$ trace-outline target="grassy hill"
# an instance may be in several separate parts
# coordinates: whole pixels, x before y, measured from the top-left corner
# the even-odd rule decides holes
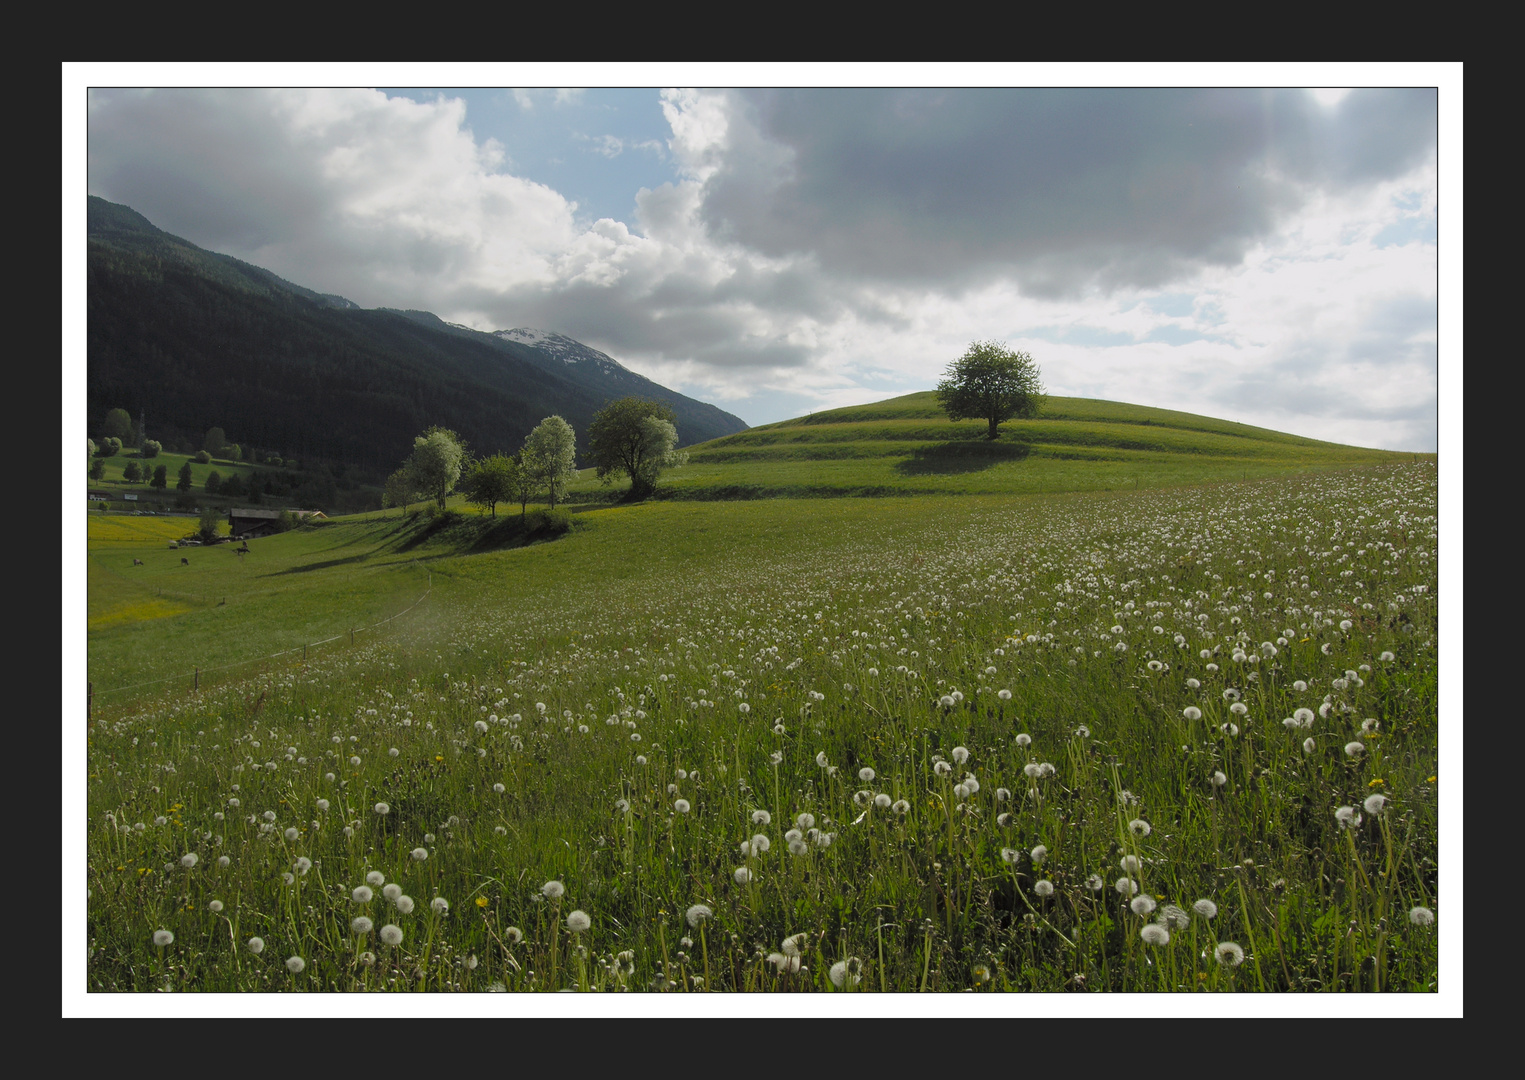
[[[987,441],[984,421],[950,422],[930,391],[867,405],[831,410],[754,428],[692,447],[688,465],[663,476],[657,497],[676,499],[724,499],[790,496],[817,497],[906,494],[1006,494],[1133,489],[1231,479],[1251,479],[1324,468],[1411,460],[1414,455],[1349,447],[1187,413],[1098,400],[1054,397],[1038,419],[1007,421],[999,441]],[[600,490],[597,483],[585,477],[573,490],[588,496]]]

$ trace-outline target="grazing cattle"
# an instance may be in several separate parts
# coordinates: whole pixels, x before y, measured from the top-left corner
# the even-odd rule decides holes
[[[188,566],[189,562],[188,558],[182,557],[181,561],[181,565]]]
[[[140,566],[144,565],[143,560],[135,558],[132,561],[134,566]]]

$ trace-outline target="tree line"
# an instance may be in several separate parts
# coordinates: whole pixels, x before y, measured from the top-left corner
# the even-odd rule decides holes
[[[560,414],[545,417],[528,435],[518,452],[473,458],[465,441],[453,430],[434,425],[415,438],[412,453],[385,481],[385,505],[406,509],[413,502],[429,500],[443,510],[448,496],[457,492],[495,517],[497,504],[520,503],[522,517],[529,501],[543,496],[553,508],[564,499],[567,487],[577,474],[577,432]],[[610,402],[595,415],[588,431],[587,459],[606,485],[622,475],[631,481],[626,498],[637,499],[651,495],[662,471],[685,464],[688,453],[675,449],[678,441],[674,412],[668,405],[633,396]]]

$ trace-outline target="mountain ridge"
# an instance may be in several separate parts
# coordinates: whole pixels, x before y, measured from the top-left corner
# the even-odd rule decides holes
[[[92,434],[109,408],[149,414],[152,437],[198,445],[208,427],[222,426],[234,441],[295,457],[355,466],[372,475],[388,471],[410,451],[412,438],[432,423],[456,429],[477,452],[512,451],[545,415],[560,414],[582,433],[606,401],[631,393],[673,406],[682,446],[747,429],[741,418],[633,373],[618,361],[565,335],[548,331],[476,331],[421,310],[366,309],[341,296],[319,293],[228,255],[210,252],[158,228],[134,209],[89,197],[87,398]]]

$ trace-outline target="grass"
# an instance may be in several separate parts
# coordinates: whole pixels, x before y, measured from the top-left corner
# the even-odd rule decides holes
[[[744,431],[691,448],[688,466],[664,474],[657,498],[723,501],[740,498],[877,496],[925,494],[1005,494],[1121,490],[1290,475],[1322,469],[1410,460],[1415,456],[1348,447],[1186,413],[1086,399],[1053,398],[1039,419],[1007,421],[999,441],[986,441],[984,421],[948,422],[930,391],[863,406],[832,410]],[[607,490],[586,474],[572,492],[590,498]]]
[[[484,518],[369,515],[256,542],[242,565],[226,547],[169,552],[138,519],[92,518],[90,673],[99,686],[239,662],[229,675],[97,698],[87,753],[88,981],[91,990],[517,990],[1430,991],[1437,988],[1438,840],[1435,468],[1174,414],[1057,402],[1052,434],[1034,433],[1028,457],[918,476],[896,466],[952,438],[747,441],[838,425],[936,424],[904,399],[718,439],[670,482],[821,493],[877,486],[878,499],[689,499],[581,507],[575,527],[544,540]],[[913,447],[812,463],[764,458],[703,464],[704,452],[864,445]],[[409,608],[427,588],[428,599],[378,633],[270,662],[258,657]],[[1100,445],[1095,427],[1140,429],[1163,450]],[[1103,461],[1043,457],[1077,429]],[[189,609],[168,617],[111,620],[163,596]],[[412,904],[357,893],[370,874],[399,886]],[[1224,458],[1222,440],[1243,439],[1247,452]]]

